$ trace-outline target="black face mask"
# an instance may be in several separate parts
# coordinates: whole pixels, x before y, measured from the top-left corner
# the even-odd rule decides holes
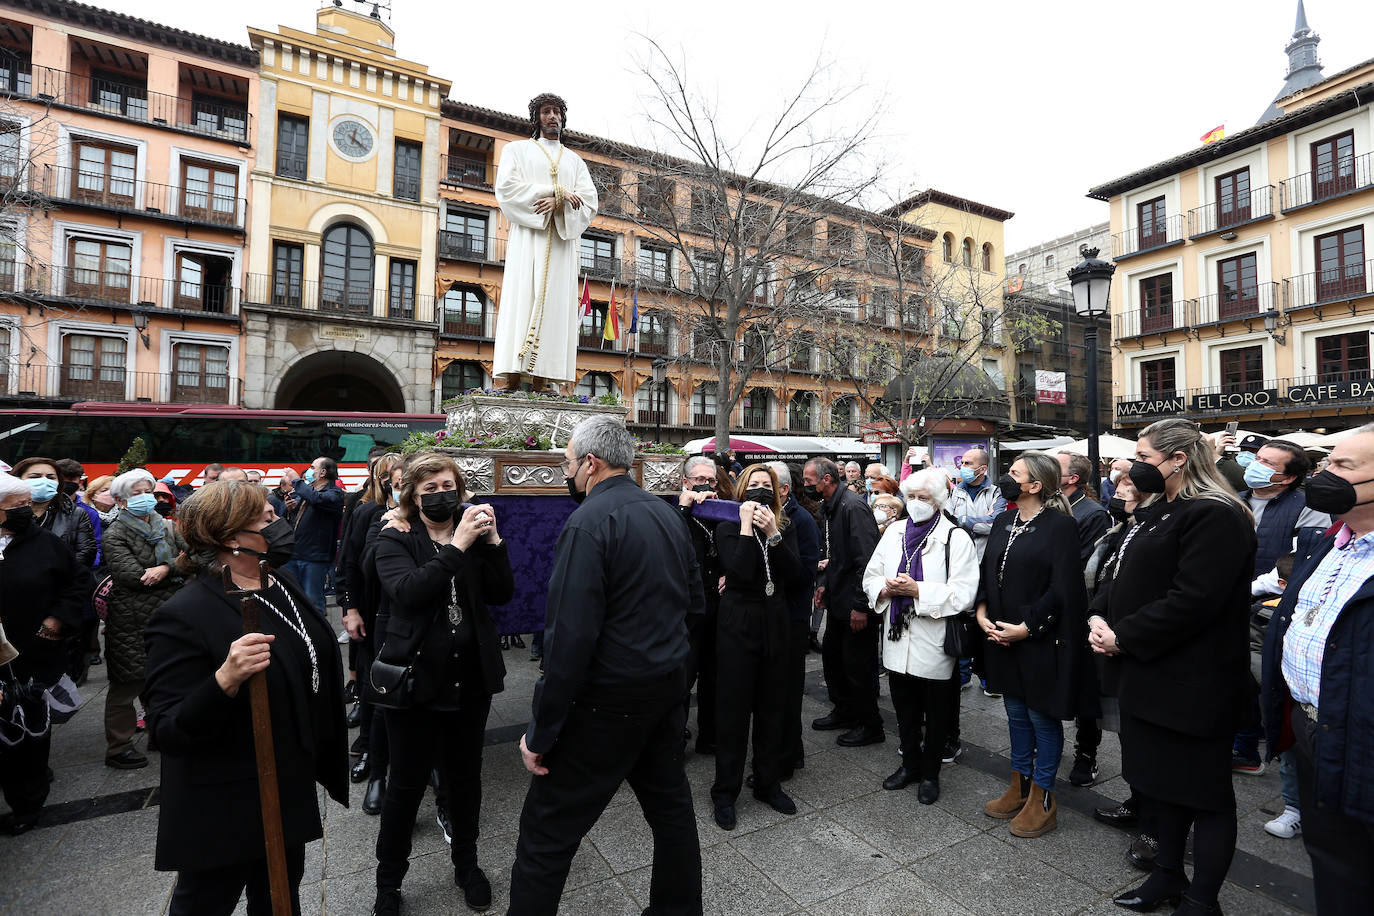
[[[716,488],[714,484],[696,484],[691,487],[692,492],[715,492]]]
[[[294,546],[294,530],[288,521],[278,518],[260,530],[251,532],[260,535],[266,542],[266,550],[262,552],[240,546],[239,550],[263,559],[272,569],[281,569],[292,557]]]
[[[1134,460],[1128,475],[1136,487],[1137,491],[1142,494],[1156,494],[1165,492],[1165,477],[1158,467],[1151,463],[1139,460]]]
[[[1119,497],[1112,497],[1109,502],[1107,507],[1110,515],[1118,522],[1126,522],[1130,515],[1125,506],[1125,500]]]
[[[818,486],[810,484],[804,484],[803,489],[804,495],[809,499],[815,501],[820,501],[824,498]]]
[[[1004,499],[1008,502],[1014,502],[1020,498],[1022,492],[1021,488],[1022,484],[1008,473],[998,478],[997,485]]]
[[[164,518],[170,517],[173,513],[174,507],[168,503],[158,502],[155,507],[157,514]]]
[[[61,491],[65,494],[69,496],[75,495],[80,488],[80,481],[64,481],[61,485]]]
[[[1344,479],[1328,470],[1324,470],[1315,475],[1306,482],[1306,503],[1309,508],[1335,516],[1344,515],[1357,506],[1368,504],[1374,500],[1359,501],[1355,488],[1357,484]],[[1362,484],[1372,482],[1373,477],[1357,483]]]
[[[774,500],[774,491],[770,489],[761,487],[748,489],[745,493],[745,501],[752,501],[766,507],[771,507]]]
[[[6,516],[5,520],[0,526],[14,534],[19,534],[29,529],[34,524],[34,514],[31,506],[23,506],[5,510]]]
[[[420,510],[423,515],[430,520],[437,523],[443,523],[452,519],[461,501],[461,495],[456,489],[427,493],[420,496]]]
[[[390,499],[392,492],[392,485],[388,480],[381,483],[380,489],[385,499]]]

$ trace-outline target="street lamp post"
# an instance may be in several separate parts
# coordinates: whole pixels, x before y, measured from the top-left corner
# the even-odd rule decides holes
[[[662,424],[663,402],[666,402],[666,392],[664,388],[666,381],[666,361],[662,356],[655,358],[652,363],[653,380],[655,388],[655,425],[656,429],[655,442],[662,442],[661,428]]]
[[[1094,475],[1100,475],[1097,368],[1098,364],[1097,340],[1098,336],[1097,320],[1108,311],[1111,281],[1116,265],[1098,258],[1099,249],[1082,245],[1079,250],[1085,260],[1068,271],[1076,313],[1085,320],[1086,376],[1088,420],[1088,456]]]

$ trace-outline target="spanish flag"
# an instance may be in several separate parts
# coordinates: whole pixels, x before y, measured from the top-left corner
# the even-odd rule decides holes
[[[618,309],[614,297],[614,285],[612,285],[610,298],[603,330],[603,341],[614,341],[619,339],[620,333],[618,315]]]
[[[1200,138],[1203,145],[1207,145],[1224,139],[1225,135],[1224,124],[1216,127],[1209,131]]]

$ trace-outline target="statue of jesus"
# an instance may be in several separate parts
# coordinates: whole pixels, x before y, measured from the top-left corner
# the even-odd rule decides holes
[[[506,390],[516,390],[527,380],[539,391],[552,382],[569,382],[574,379],[578,323],[579,240],[598,210],[597,194],[584,161],[560,142],[566,123],[566,103],[557,95],[540,94],[529,102],[533,138],[509,143],[501,153],[494,194],[510,226],[495,337],[492,377],[504,380]]]

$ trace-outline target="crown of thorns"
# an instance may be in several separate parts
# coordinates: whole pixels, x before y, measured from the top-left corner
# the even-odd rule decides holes
[[[560,96],[549,93],[542,93],[529,101],[529,114],[535,135],[539,135],[539,112],[542,107],[550,104],[554,105],[559,109],[563,128],[566,129],[567,121],[567,104]]]

